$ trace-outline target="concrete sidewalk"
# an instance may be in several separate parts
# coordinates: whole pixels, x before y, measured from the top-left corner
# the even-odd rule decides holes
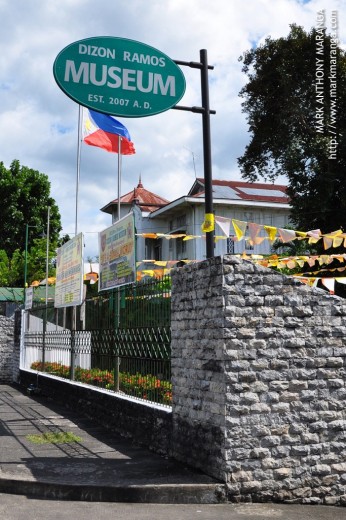
[[[213,504],[224,502],[225,498],[223,484],[208,476],[192,470],[177,462],[157,455],[145,449],[132,445],[131,441],[110,432],[81,416],[40,396],[28,396],[15,386],[0,385],[0,493],[18,494],[41,498],[109,502],[192,504]],[[63,444],[35,444],[26,436],[35,434],[40,435],[47,432],[54,433],[71,432],[82,440]]]

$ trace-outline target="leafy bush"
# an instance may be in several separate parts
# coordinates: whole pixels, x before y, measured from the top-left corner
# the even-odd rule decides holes
[[[171,405],[172,401],[172,384],[168,381],[162,380],[150,374],[146,375],[141,375],[140,373],[132,374],[125,372],[119,372],[119,390],[128,395],[163,404]],[[74,373],[74,380],[110,390],[114,390],[115,383],[114,380],[114,373],[108,370],[101,370],[96,368],[88,369],[84,369],[80,367],[76,367]],[[47,362],[43,363],[38,361],[31,364],[31,370],[49,373],[66,379],[70,379],[71,367],[57,363]]]

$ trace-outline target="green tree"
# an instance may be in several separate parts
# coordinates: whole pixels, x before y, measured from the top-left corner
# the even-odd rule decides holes
[[[15,287],[24,287],[24,272],[27,271],[27,283],[30,284],[34,280],[42,280],[46,274],[47,240],[45,233],[47,232],[48,208],[49,206],[49,276],[54,276],[55,272],[54,265],[55,250],[59,244],[59,234],[61,230],[61,217],[55,201],[50,195],[50,183],[46,175],[21,165],[18,160],[14,160],[7,170],[0,161],[0,234],[1,238],[0,249],[0,286]],[[67,237],[63,237],[60,241],[64,241]]]
[[[34,280],[41,281],[46,278],[47,258],[47,243],[45,238],[40,238],[38,239],[34,239],[31,247],[29,248],[27,262],[27,282],[29,286]],[[55,276],[56,271],[55,267],[56,247],[56,243],[52,242],[49,242],[48,261],[48,277]],[[25,272],[22,268],[21,273]]]
[[[323,233],[342,228],[346,221],[346,183],[344,178],[346,167],[346,53],[337,46],[336,40],[317,27],[306,33],[300,26],[292,25],[288,37],[276,39],[267,38],[264,44],[243,54],[243,71],[248,77],[248,82],[240,92],[243,110],[247,115],[251,139],[238,163],[244,178],[253,181],[263,178],[273,181],[280,175],[286,175],[292,210],[292,222],[298,229],[305,230],[320,228]]]
[[[26,281],[29,286],[34,280],[41,281],[46,277],[47,259],[47,243],[46,238],[40,238],[38,239],[33,239],[25,258],[25,252],[18,249],[15,250],[12,256],[8,256],[5,250],[0,250],[0,287],[24,287],[24,278],[26,270]],[[56,273],[55,263],[56,251],[56,245],[50,241],[48,255],[48,277],[54,277]]]
[[[22,253],[17,249],[10,258],[4,250],[0,250],[0,287],[19,287],[23,286],[23,280],[24,262]]]
[[[21,165],[18,160],[14,160],[8,170],[0,161],[0,230],[1,242],[0,246],[7,254],[9,259],[17,249],[24,252],[27,226],[30,243],[33,239],[41,237],[47,228],[48,207],[50,207],[50,240],[52,244],[57,244],[61,227],[61,217],[55,201],[50,195],[50,183],[47,175]]]
[[[10,286],[9,280],[10,280],[11,269],[10,268],[10,262],[7,254],[4,250],[0,250],[0,287],[6,287]]]

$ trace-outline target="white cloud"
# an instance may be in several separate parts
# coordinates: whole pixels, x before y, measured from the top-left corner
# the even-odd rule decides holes
[[[52,188],[52,194],[60,208],[64,232],[73,234],[75,227],[75,203],[78,107],[58,87],[53,78],[52,69],[55,58],[64,47],[77,40],[93,36],[115,36],[132,39],[151,45],[175,59],[199,62],[199,49],[207,49],[209,62],[216,67],[210,73],[210,106],[218,112],[211,117],[213,178],[239,178],[237,161],[248,141],[247,127],[238,92],[246,80],[237,58],[256,42],[263,41],[267,36],[278,37],[288,34],[290,24],[296,23],[309,29],[316,24],[316,12],[325,8],[328,18],[332,9],[338,10],[340,43],[345,45],[346,7],[343,0],[310,0],[248,0],[241,2],[234,0],[111,0],[51,0],[0,0],[1,33],[0,76],[0,112],[1,160],[8,167],[13,159],[18,159],[22,164],[48,174]],[[140,174],[145,187],[171,200],[186,194],[196,176],[203,176],[203,155],[201,115],[171,110],[153,117],[123,120],[130,132],[137,151],[136,155],[123,158],[122,192],[126,193],[136,187]],[[82,148],[78,228],[85,233],[86,251],[87,256],[97,256],[97,232],[110,224],[110,216],[100,212],[100,208],[117,197],[117,156],[83,144]],[[180,105],[201,105],[199,70],[182,67],[187,81],[187,91]]]

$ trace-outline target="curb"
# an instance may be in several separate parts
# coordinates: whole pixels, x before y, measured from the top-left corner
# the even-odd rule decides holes
[[[70,484],[22,480],[12,478],[0,478],[0,493],[5,493],[19,495],[25,495],[38,498],[75,501],[108,502],[172,504],[213,504],[226,503],[226,490],[224,485],[220,484],[177,484],[113,486],[102,486]]]

